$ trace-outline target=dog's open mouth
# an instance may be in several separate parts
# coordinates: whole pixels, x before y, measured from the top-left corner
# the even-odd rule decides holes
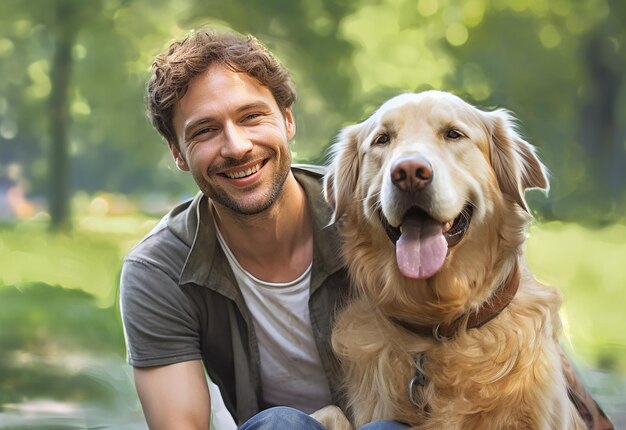
[[[441,269],[450,248],[458,244],[464,236],[470,224],[473,212],[473,206],[467,203],[461,212],[454,220],[443,223],[434,219],[424,211],[418,208],[411,208],[406,214],[401,225],[397,227],[392,227],[380,211],[381,221],[389,238],[396,246],[396,255],[398,266],[402,274],[410,278],[423,279],[431,277]]]

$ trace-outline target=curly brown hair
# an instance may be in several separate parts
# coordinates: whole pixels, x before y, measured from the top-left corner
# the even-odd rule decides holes
[[[185,95],[190,81],[214,64],[221,64],[236,72],[246,73],[270,90],[282,112],[291,106],[296,98],[295,87],[287,70],[257,39],[250,35],[245,36],[232,32],[209,29],[199,29],[181,40],[173,42],[166,51],[155,57],[152,66],[152,73],[148,83],[146,102],[149,117],[157,131],[168,141],[179,147],[173,124],[174,109],[178,101]]]

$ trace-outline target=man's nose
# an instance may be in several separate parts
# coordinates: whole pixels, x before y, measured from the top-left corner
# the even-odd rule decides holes
[[[236,124],[228,123],[224,125],[223,133],[224,139],[220,154],[225,158],[241,159],[247,153],[252,150],[253,145],[244,129]]]

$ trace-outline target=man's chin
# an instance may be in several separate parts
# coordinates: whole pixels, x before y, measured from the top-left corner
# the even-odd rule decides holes
[[[206,182],[203,177],[201,181],[195,178],[202,192],[218,205],[235,214],[248,216],[260,214],[270,209],[279,199],[290,171],[290,165],[281,165],[280,169],[273,171],[269,171],[265,172],[265,177],[247,187],[241,188],[230,186],[228,182],[217,181],[213,183]],[[267,164],[262,170],[263,171],[267,168]]]
[[[213,203],[225,209],[234,214],[239,215],[249,216],[261,214],[271,208],[277,200],[280,193],[280,189],[276,190],[272,190],[262,195],[248,195],[237,197],[231,194],[228,194],[222,190],[208,189],[210,190],[203,190],[204,194],[211,199]]]

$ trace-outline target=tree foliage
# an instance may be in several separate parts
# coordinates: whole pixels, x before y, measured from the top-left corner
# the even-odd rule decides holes
[[[144,112],[143,97],[150,59],[172,39],[202,25],[229,27],[243,33],[252,33],[272,49],[290,69],[298,87],[299,98],[295,110],[299,130],[293,149],[297,161],[323,161],[324,150],[341,126],[364,118],[383,100],[399,92],[435,88],[452,91],[483,108],[506,107],[519,117],[522,131],[536,147],[551,171],[551,199],[530,196],[544,217],[602,222],[623,219],[626,206],[626,126],[625,45],[626,5],[620,0],[463,0],[390,0],[383,3],[366,0],[241,1],[157,0],[149,4],[138,0],[5,0],[0,3],[0,157],[0,176],[10,164],[22,166],[25,187],[32,197],[44,195],[52,182],[61,195],[51,194],[50,211],[66,192],[104,190],[128,193],[156,190],[174,194],[194,189],[187,177],[173,173],[166,147],[150,126]],[[63,165],[63,147],[67,150],[67,166]]]

